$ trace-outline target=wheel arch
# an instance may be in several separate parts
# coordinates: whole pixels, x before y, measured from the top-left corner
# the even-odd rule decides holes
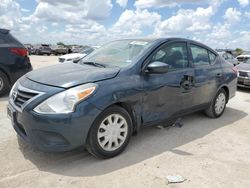
[[[133,134],[137,134],[140,128],[141,122],[141,117],[139,112],[136,112],[135,108],[130,104],[125,102],[117,102],[115,103],[114,103],[105,108],[105,109],[110,107],[113,106],[119,106],[125,109],[129,114],[132,120],[133,128]]]
[[[226,97],[227,103],[229,101],[229,97],[230,95],[228,86],[225,85],[221,87],[220,88],[217,92],[221,89],[224,89],[226,93],[227,96]]]

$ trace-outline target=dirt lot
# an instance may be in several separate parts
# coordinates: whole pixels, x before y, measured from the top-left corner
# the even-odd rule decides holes
[[[151,187],[155,188],[168,187],[226,187],[250,187],[250,90],[239,90],[235,98],[230,101],[224,115],[221,118],[213,120],[208,118],[201,113],[197,113],[184,117],[184,124],[183,128],[173,127],[166,129],[148,128],[133,137],[126,151],[121,155],[115,158],[107,160],[100,160],[93,157],[86,152],[80,150],[64,153],[43,153],[36,150],[19,139],[17,137],[6,114],[7,97],[1,98],[0,103],[0,187],[44,187],[101,187],[106,188],[119,187]],[[30,56],[34,69],[56,63],[58,57],[52,56]],[[165,177],[173,174],[178,174],[187,178],[187,181],[180,184],[172,184],[167,185]]]

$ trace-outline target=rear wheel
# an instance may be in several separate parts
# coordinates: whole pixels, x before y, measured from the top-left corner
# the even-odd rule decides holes
[[[224,89],[220,89],[219,92],[218,92],[210,105],[210,107],[205,111],[206,115],[212,118],[217,118],[221,116],[223,114],[226,107],[227,99],[227,95]]]
[[[1,71],[0,72],[0,96],[4,95],[5,94],[6,94],[10,87],[9,81],[5,73]]]
[[[87,148],[90,153],[97,157],[102,158],[110,158],[115,156],[119,154],[124,151],[129,142],[131,136],[132,130],[132,121],[130,116],[128,112],[124,109],[118,106],[114,106],[107,109],[102,113],[98,116],[91,128],[89,134],[87,142]]]

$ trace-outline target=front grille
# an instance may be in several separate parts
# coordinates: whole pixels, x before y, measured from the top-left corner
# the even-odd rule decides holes
[[[61,62],[61,63],[65,61],[65,59],[63,58],[59,58],[59,62]]]
[[[236,59],[240,62],[244,62],[244,57],[239,57]]]
[[[13,91],[12,96],[13,101],[16,106],[20,108],[28,101],[37,95],[39,94],[37,93],[35,93],[27,91],[22,90],[19,88],[17,88],[17,89]]]
[[[239,72],[239,76],[242,77],[249,77],[248,74],[248,72],[240,71]]]

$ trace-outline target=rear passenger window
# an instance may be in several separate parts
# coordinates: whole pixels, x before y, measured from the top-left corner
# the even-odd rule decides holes
[[[196,67],[203,66],[211,64],[210,63],[209,57],[207,49],[194,45],[191,45],[191,51],[192,53],[194,66]]]
[[[214,63],[216,59],[216,55],[213,53],[209,51],[208,52],[209,54],[210,64],[214,64]]]

